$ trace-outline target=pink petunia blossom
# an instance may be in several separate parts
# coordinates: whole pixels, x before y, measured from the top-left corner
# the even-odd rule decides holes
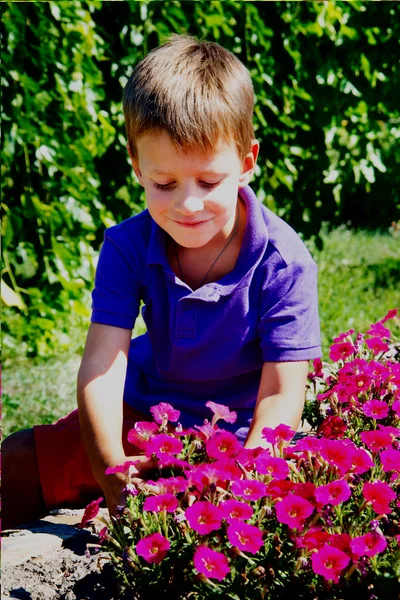
[[[79,528],[83,528],[92,520],[96,517],[100,509],[100,504],[103,500],[103,497],[101,497],[89,503],[86,507],[80,523],[78,526]]]
[[[105,474],[108,475],[119,473],[126,474],[124,475],[129,475],[130,470],[130,466],[131,467],[135,466],[140,463],[140,459],[133,461],[125,461],[123,464],[114,466],[115,467],[109,467],[105,470]]]
[[[295,495],[300,496],[305,499],[311,502],[315,502],[315,497],[316,485],[311,482],[299,482],[293,484],[292,490]]]
[[[380,456],[381,464],[382,462],[382,467],[385,472],[393,471],[400,474],[400,451],[393,449],[388,449],[381,452]]]
[[[329,535],[328,542],[331,547],[334,547],[342,551],[351,556],[351,550],[350,546],[352,538],[348,533],[335,533]]]
[[[295,528],[300,529],[303,525],[305,520],[313,513],[314,509],[312,504],[300,496],[292,495],[288,495],[275,505],[276,511],[276,516],[279,522],[287,524],[291,528]]]
[[[228,539],[232,546],[236,546],[239,550],[251,553],[252,554],[256,554],[264,544],[262,537],[263,533],[260,529],[255,526],[240,522],[235,522],[237,523],[230,524],[227,530]]]
[[[321,438],[320,454],[329,464],[338,468],[341,473],[345,473],[351,468],[351,456],[349,452],[347,440],[333,440]]]
[[[214,434],[206,443],[206,452],[209,457],[218,459],[229,456],[234,456],[241,448],[238,438],[233,434],[227,431],[222,430]]]
[[[346,555],[343,551],[329,545],[325,545],[314,553],[311,557],[312,567],[315,573],[323,576],[326,580],[330,580],[336,583],[339,581],[340,574],[350,561],[350,557]]]
[[[153,436],[147,443],[145,450],[147,455],[150,456],[154,453],[157,457],[161,458],[164,454],[178,454],[183,450],[183,445],[181,441],[167,434],[161,434]]]
[[[354,345],[349,342],[340,342],[338,343],[334,343],[330,348],[329,357],[332,361],[336,362],[340,360],[344,360],[353,354],[354,354],[355,350]]]
[[[366,534],[362,536],[356,537],[351,541],[351,551],[357,556],[367,556],[371,557],[375,555],[384,551],[387,546],[387,542],[384,536],[377,532],[373,531]]]
[[[164,511],[173,513],[176,509],[178,505],[178,501],[174,494],[169,493],[159,495],[147,497],[144,503],[143,508],[144,511],[150,511],[159,512]]]
[[[310,529],[301,537],[297,538],[297,545],[300,547],[305,547],[307,550],[312,551],[323,547],[328,538],[329,538],[330,534],[322,530],[318,529]]]
[[[232,490],[233,495],[241,497],[247,500],[254,501],[258,500],[266,495],[266,486],[263,482],[256,480],[237,480],[232,483],[231,491]]]
[[[166,425],[169,422],[177,422],[180,416],[180,411],[174,409],[169,403],[162,402],[157,405],[150,408],[150,411],[154,419],[158,424],[162,424]]]
[[[392,443],[392,437],[387,432],[379,430],[372,430],[370,431],[364,431],[360,433],[360,437],[362,441],[368,448],[372,453],[377,452],[391,445]]]
[[[267,484],[267,496],[269,496],[274,500],[283,498],[289,494],[293,489],[295,485],[294,483],[288,480],[280,480],[274,481],[274,480]]]
[[[321,359],[319,358],[313,360],[313,371],[309,373],[308,374],[308,379],[312,381],[317,378],[323,378],[322,363]]]
[[[256,471],[261,474],[269,475],[276,480],[281,479],[286,479],[289,474],[289,467],[287,462],[285,459],[272,457],[267,453],[263,453],[258,456],[255,462],[256,466]]]
[[[170,542],[158,532],[147,536],[139,541],[136,546],[136,553],[140,556],[147,562],[153,564],[159,564],[165,557],[170,547]]]
[[[265,427],[262,430],[262,437],[269,443],[273,445],[278,445],[285,441],[290,441],[294,436],[296,432],[290,427],[282,423],[275,428]]]
[[[155,488],[158,494],[176,494],[180,492],[185,492],[188,486],[188,482],[185,478],[181,476],[176,476],[178,477],[160,478],[156,481],[148,480],[147,484]]]
[[[355,331],[354,329],[351,329],[346,332],[340,333],[337,337],[333,338],[333,342],[338,343],[342,342],[344,339],[352,335],[356,332]]]
[[[219,505],[223,512],[224,517],[227,522],[231,524],[237,521],[241,521],[246,520],[251,518],[253,514],[253,508],[246,503],[233,499],[228,499],[230,500],[222,501]]]
[[[207,534],[214,530],[219,529],[223,516],[223,512],[221,508],[214,505],[208,501],[198,501],[186,509],[185,514],[187,520],[191,528],[203,535]]]
[[[394,309],[389,310],[385,317],[380,321],[383,323],[384,323],[387,321],[396,317],[399,309],[396,308]]]
[[[391,513],[391,509],[389,503],[396,498],[396,494],[387,483],[376,479],[373,483],[369,482],[364,483],[362,492],[366,501],[371,503],[373,509],[378,515]]]
[[[367,339],[366,340],[366,344],[371,351],[376,355],[382,352],[387,352],[389,348],[389,347],[387,343],[382,341],[379,337],[375,337]]]
[[[128,441],[132,444],[141,449],[145,449],[146,444],[153,435],[159,432],[159,428],[156,423],[144,421],[139,421],[134,424],[133,430],[132,428],[128,433]]]
[[[384,326],[382,322],[378,322],[371,325],[369,330],[366,333],[366,335],[369,335],[374,337],[390,339],[391,334],[389,329]]]
[[[331,416],[326,418],[318,428],[317,433],[329,439],[338,439],[343,438],[347,429],[347,425],[341,417],[337,416]]]
[[[384,401],[376,400],[369,400],[363,405],[362,409],[365,415],[375,420],[383,419],[387,417],[389,412],[389,406]]]
[[[204,419],[204,424],[200,426],[196,425],[194,426],[200,433],[202,437],[206,440],[207,440],[213,436],[219,429],[217,425],[214,426],[209,423],[207,419]]]
[[[351,449],[351,472],[355,474],[361,474],[374,467],[375,464],[368,452],[364,449],[355,447]]]
[[[325,485],[322,485],[317,488],[315,493],[315,497],[318,503],[324,506],[328,504],[334,506],[338,505],[343,502],[344,502],[350,498],[352,492],[347,482],[343,479],[339,479]]]
[[[198,572],[210,579],[216,579],[221,582],[226,576],[230,570],[226,556],[220,552],[213,550],[207,546],[201,545],[197,549],[193,559],[194,565]]]
[[[394,411],[397,416],[400,416],[400,400],[395,400],[397,401],[393,402],[392,407],[391,407],[393,411]]]
[[[230,410],[227,406],[213,402],[214,401],[207,401],[206,405],[214,414],[212,422],[213,427],[219,419],[232,424],[236,422],[237,416],[236,412]]]

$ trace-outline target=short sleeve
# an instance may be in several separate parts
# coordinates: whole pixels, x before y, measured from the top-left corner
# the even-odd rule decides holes
[[[92,295],[92,311],[91,322],[109,325],[126,329],[133,329],[140,308],[140,288],[135,265],[129,262],[122,249],[112,238],[107,229],[104,238],[104,242],[101,249],[95,277],[95,285]]]
[[[269,362],[310,360],[322,356],[318,313],[317,264],[310,258],[308,261],[292,263],[277,271],[265,283],[262,291],[261,316],[258,326],[258,333],[264,361]]]

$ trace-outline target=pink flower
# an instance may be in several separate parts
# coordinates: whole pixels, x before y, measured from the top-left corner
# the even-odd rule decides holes
[[[158,512],[162,511],[171,512],[171,513],[175,511],[178,505],[178,500],[172,493],[167,493],[156,496],[151,496],[147,497],[144,503],[143,508],[144,511],[153,511]]]
[[[338,440],[322,439],[321,441],[320,454],[329,464],[335,466],[343,473],[347,472],[351,466],[351,455],[349,451],[348,444],[345,440]]]
[[[227,522],[231,524],[237,521],[247,520],[251,518],[253,514],[253,508],[249,505],[244,502],[239,501],[232,499],[224,501],[219,504],[223,512],[224,517]]]
[[[135,466],[140,463],[140,459],[133,461],[127,461],[120,465],[116,465],[115,467],[109,467],[105,470],[105,474],[108,475],[112,474],[121,473],[127,475],[129,475],[129,471],[131,466]]]
[[[218,507],[207,501],[196,501],[193,505],[186,509],[185,514],[187,520],[191,528],[203,535],[210,533],[210,532],[219,528],[223,517],[223,511]]]
[[[152,486],[156,488],[158,494],[176,494],[180,492],[185,492],[188,486],[188,482],[185,478],[181,476],[176,476],[178,477],[160,478],[156,481],[148,480],[147,484]]]
[[[244,523],[238,522],[228,526],[227,532],[228,538],[232,546],[236,546],[239,550],[251,553],[252,554],[256,554],[263,545],[263,538],[262,540],[263,533],[258,527]]]
[[[387,315],[383,318],[381,322],[384,323],[387,321],[396,317],[398,313],[398,309],[396,308],[388,311]]]
[[[137,543],[136,548],[136,553],[143,558],[146,562],[154,564],[159,564],[165,557],[170,547],[170,542],[163,536],[159,533],[154,533],[144,538]]]
[[[347,425],[341,417],[337,416],[330,416],[324,420],[322,424],[318,428],[317,433],[322,435],[326,438],[331,439],[338,439],[343,438],[345,433],[347,429]]]
[[[339,334],[340,335],[336,337],[332,340],[337,343],[338,343],[342,342],[345,338],[350,336],[356,331],[353,329],[351,329],[346,332]]]
[[[321,360],[322,359],[318,358],[313,360],[313,372],[308,373],[308,378],[309,380],[313,380],[318,377],[323,379],[322,362]]]
[[[294,436],[296,432],[290,427],[282,423],[273,429],[268,427],[262,428],[262,437],[269,443],[273,445],[278,445],[284,441],[290,441]]]
[[[350,535],[346,533],[335,533],[329,535],[328,542],[332,548],[334,547],[342,551],[351,556],[351,551],[350,544],[352,539]]]
[[[162,402],[157,405],[150,408],[150,411],[155,421],[160,424],[165,424],[169,422],[177,422],[180,415],[180,411],[174,409],[171,405],[167,403]]]
[[[89,522],[96,517],[98,513],[100,508],[100,504],[103,500],[103,497],[101,497],[89,503],[86,507],[80,523],[78,527],[83,529],[87,524]]]
[[[392,407],[391,407],[393,411],[394,411],[397,416],[400,416],[400,400],[395,400],[397,401],[393,402]]]
[[[146,447],[146,454],[149,456],[154,453],[157,457],[162,458],[163,455],[168,454],[178,454],[183,450],[183,445],[181,441],[167,434],[160,434],[154,436],[147,442]]]
[[[310,551],[318,549],[323,547],[330,534],[324,531],[312,529],[308,531],[303,536],[297,539],[297,543],[299,547],[304,547]]]
[[[329,356],[332,361],[336,362],[340,360],[344,360],[353,354],[355,351],[354,345],[349,342],[340,342],[332,345],[330,348]]]
[[[377,554],[382,552],[386,549],[387,545],[385,537],[377,532],[373,531],[362,536],[356,537],[351,541],[351,550],[355,555],[360,556],[367,556],[371,557]]]
[[[366,335],[374,336],[374,337],[390,339],[391,334],[389,329],[384,326],[382,322],[379,322],[372,324],[370,328],[366,333]]]
[[[300,496],[292,495],[288,495],[276,504],[276,515],[279,522],[287,524],[290,527],[299,529],[303,526],[304,522],[312,513],[314,509],[312,504]]]
[[[396,498],[396,494],[387,483],[376,479],[373,483],[368,482],[364,483],[363,490],[363,494],[366,501],[371,503],[373,509],[378,515],[391,513],[391,509],[389,503]]]
[[[256,480],[237,480],[232,483],[231,491],[232,490],[233,495],[238,496],[250,501],[256,501],[265,496],[266,494],[266,486],[263,482]]]
[[[286,480],[278,480],[276,481],[272,480],[267,486],[267,495],[274,499],[281,499],[288,495],[291,492],[295,485],[293,482]]]
[[[289,474],[289,467],[287,461],[281,458],[276,458],[272,457],[267,453],[258,455],[255,462],[256,466],[256,471],[261,474],[271,475],[275,480],[282,479],[286,479]]]
[[[400,451],[392,449],[388,449],[381,452],[380,458],[384,472],[393,471],[399,474],[400,470]]]
[[[382,341],[379,337],[372,337],[374,338],[366,339],[366,344],[368,347],[375,354],[388,351],[389,347],[387,343]]]
[[[340,479],[332,482],[326,485],[322,485],[317,488],[315,493],[316,501],[324,506],[328,504],[335,506],[349,499],[351,495],[351,490],[348,484],[344,479]]]
[[[371,400],[364,403],[362,410],[366,416],[375,419],[373,420],[378,420],[383,419],[387,417],[389,412],[389,408],[387,404],[383,401],[377,400]]]
[[[371,457],[365,449],[355,447],[351,449],[351,472],[355,474],[360,474],[365,472],[371,468],[375,467],[375,464]]]
[[[197,549],[193,559],[194,565],[198,572],[210,579],[216,579],[221,582],[230,571],[226,556],[220,552],[215,551],[206,546],[202,545]]]
[[[218,459],[229,456],[233,456],[239,451],[241,447],[239,441],[235,435],[227,431],[221,430],[208,440],[206,444],[206,451],[209,457]]]
[[[204,439],[208,440],[208,439],[214,435],[217,430],[218,432],[218,426],[214,426],[210,424],[206,419],[203,424],[205,425],[200,426],[196,425],[194,427],[199,430]]]
[[[332,546],[325,545],[311,556],[312,567],[315,573],[323,576],[327,580],[331,580],[335,583],[337,583],[339,579],[341,571],[348,565],[350,558],[342,551]]]
[[[315,502],[315,495],[316,487],[314,483],[310,482],[299,482],[293,484],[292,492],[297,496],[300,496],[305,499],[311,502]]]
[[[139,421],[134,424],[133,430],[132,428],[128,433],[128,441],[132,444],[141,449],[145,449],[146,444],[149,439],[157,432],[158,434],[159,428],[156,423],[144,421]]]
[[[362,441],[368,448],[372,452],[377,452],[383,449],[392,444],[392,437],[387,432],[379,430],[373,430],[371,431],[365,431],[360,433],[360,437]]]
[[[212,425],[214,426],[216,422],[220,419],[224,420],[224,421],[232,424],[236,422],[237,417],[237,413],[233,411],[230,411],[228,407],[224,405],[215,403],[211,401],[207,401],[206,405],[214,414],[212,421]]]

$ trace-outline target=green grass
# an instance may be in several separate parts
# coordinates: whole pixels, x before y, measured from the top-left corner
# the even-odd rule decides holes
[[[327,357],[328,349],[333,337],[353,327],[357,331],[366,331],[370,324],[382,318],[390,308],[400,307],[400,238],[394,235],[363,232],[354,232],[341,228],[323,236],[324,248],[319,252],[310,244],[310,249],[319,266],[319,291],[321,327],[324,356]],[[79,356],[65,353],[45,362],[38,363],[25,359],[15,359],[4,367],[3,422],[4,436],[16,430],[41,423],[50,423],[76,407],[75,396],[76,377],[80,360]],[[143,330],[143,323],[139,319],[134,331],[140,334]],[[80,335],[83,341],[86,333],[82,331]]]

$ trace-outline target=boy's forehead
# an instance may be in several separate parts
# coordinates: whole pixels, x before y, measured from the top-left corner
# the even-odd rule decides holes
[[[187,164],[191,166],[195,165],[201,168],[204,173],[215,173],[217,169],[223,170],[233,162],[239,160],[236,146],[233,140],[228,140],[220,139],[212,151],[206,153],[198,148],[179,148],[171,139],[165,131],[159,134],[152,133],[141,136],[137,141],[137,147],[139,162],[146,165],[155,175],[166,175],[170,173],[177,164]]]

